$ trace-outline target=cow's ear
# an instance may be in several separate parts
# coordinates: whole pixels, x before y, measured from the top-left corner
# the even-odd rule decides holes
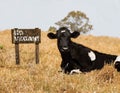
[[[75,32],[71,33],[71,37],[73,38],[77,38],[80,34],[81,33],[77,31],[73,31]]]
[[[48,33],[47,36],[51,39],[56,39],[56,34],[52,33]]]

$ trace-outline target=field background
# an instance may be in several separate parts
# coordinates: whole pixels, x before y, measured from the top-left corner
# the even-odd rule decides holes
[[[8,30],[0,32],[0,93],[120,93],[120,73],[119,73],[114,69],[113,64],[111,65],[105,65],[103,69],[99,70],[95,70],[85,74],[68,75],[58,72],[60,69],[61,58],[57,48],[56,41],[57,40],[51,40],[47,38],[47,32],[42,32],[41,43],[39,47],[40,47],[40,56],[39,54],[40,59],[40,63],[36,65],[35,62],[35,45],[33,44],[20,44],[20,58],[21,62],[20,65],[15,65],[15,47],[13,43],[12,45],[11,34],[11,30]],[[77,38],[78,39],[73,39],[73,41],[80,43],[91,48],[99,51],[105,53],[119,55],[120,53],[120,38],[116,38],[104,36],[105,37],[101,36],[98,37],[90,35],[82,35]]]

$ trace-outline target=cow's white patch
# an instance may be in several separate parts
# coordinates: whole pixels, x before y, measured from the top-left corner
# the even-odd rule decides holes
[[[79,69],[74,69],[69,73],[71,74],[75,73],[79,74],[82,73]]]
[[[62,30],[61,33],[63,33],[67,30]]]
[[[116,62],[120,62],[120,56],[117,56],[114,62],[115,65]]]
[[[91,52],[88,52],[88,56],[90,57],[91,61],[95,61],[96,57],[95,53],[93,51],[89,51]]]

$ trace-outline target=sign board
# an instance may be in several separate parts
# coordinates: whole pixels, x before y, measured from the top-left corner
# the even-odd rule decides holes
[[[33,29],[20,29],[14,28],[16,29],[12,29],[12,43],[15,43],[13,44],[18,43],[40,43],[40,31],[41,33],[40,29],[37,28]]]
[[[39,44],[41,41],[41,30],[39,28],[31,29],[20,29],[16,28],[11,30],[12,39],[12,43],[15,44],[15,52],[16,60],[16,64],[20,64],[19,48],[19,46],[20,43],[26,44],[24,43],[35,43],[35,50],[36,64],[39,63]]]

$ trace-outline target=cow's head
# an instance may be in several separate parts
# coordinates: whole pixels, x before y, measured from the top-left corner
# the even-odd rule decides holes
[[[68,52],[70,50],[70,46],[69,48],[71,42],[71,38],[75,38],[79,36],[80,33],[76,31],[75,30],[72,34],[69,29],[65,27],[60,27],[62,28],[58,28],[60,29],[56,31],[56,34],[52,33],[48,33],[48,37],[51,39],[57,39],[57,42],[59,50],[63,52]]]

